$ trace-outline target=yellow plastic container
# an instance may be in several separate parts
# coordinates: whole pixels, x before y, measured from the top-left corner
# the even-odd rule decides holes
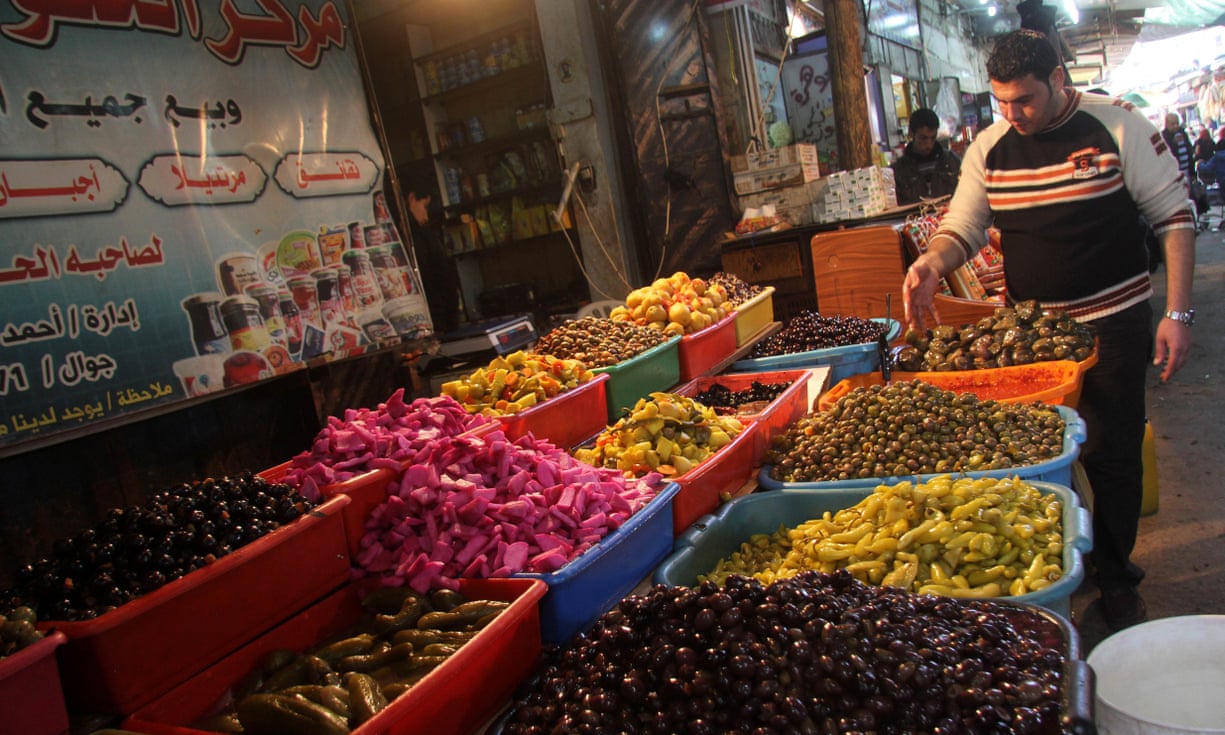
[[[774,314],[773,307],[773,295],[776,289],[772,286],[767,286],[758,294],[737,307],[735,325],[737,341],[737,347],[745,345],[763,329],[773,321]]]
[[[1154,435],[1151,423],[1146,420],[1142,452],[1143,476],[1143,494],[1141,510],[1141,516],[1153,515],[1158,511],[1159,503],[1159,483]]]

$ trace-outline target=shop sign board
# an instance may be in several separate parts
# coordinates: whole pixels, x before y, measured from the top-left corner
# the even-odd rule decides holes
[[[78,0],[0,0],[0,255],[0,449],[66,431],[100,426],[154,407],[276,376],[314,360],[350,354],[432,330],[419,276],[384,199],[386,163],[373,131],[348,10],[338,0]]]

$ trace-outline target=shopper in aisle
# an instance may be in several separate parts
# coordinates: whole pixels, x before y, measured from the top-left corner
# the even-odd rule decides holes
[[[1211,131],[1206,127],[1200,127],[1194,143],[1194,158],[1196,163],[1209,161],[1215,152],[1215,145],[1211,135]]]
[[[1036,299],[1047,308],[1066,310],[1071,316],[1094,327],[1099,340],[1098,364],[1084,375],[1079,410],[1089,429],[1080,455],[1094,493],[1094,562],[1103,615],[1115,630],[1145,620],[1147,608],[1137,589],[1144,572],[1131,562],[1143,494],[1141,453],[1145,426],[1146,362],[1151,355],[1166,382],[1186,363],[1191,344],[1191,286],[1194,256],[1194,220],[1177,164],[1152,125],[1131,106],[1110,97],[1083,94],[1064,85],[1067,80],[1049,43],[1037,32],[1021,30],[999,39],[986,66],[1003,118],[979,136],[967,152],[958,188],[928,250],[909,269],[902,283],[906,320],[916,330],[940,320],[932,301],[942,277],[964,263],[985,244],[988,225],[999,227],[1009,298],[1016,300]],[[1166,311],[1153,332],[1148,254],[1134,224],[1141,214],[1151,223],[1165,250],[1167,284]]]
[[[1168,113],[1165,117],[1164,127],[1162,131],[1162,137],[1178,164],[1179,171],[1183,174],[1185,181],[1189,184],[1192,173],[1195,154],[1195,148],[1176,113]]]
[[[936,198],[951,195],[956,188],[961,162],[957,155],[943,146],[937,139],[940,123],[937,115],[932,109],[918,108],[912,114],[909,121],[909,134],[912,140],[905,148],[900,158],[892,164],[898,204],[907,204],[917,202],[922,198]]]
[[[435,333],[440,335],[452,330],[458,325],[460,280],[454,259],[446,252],[443,242],[443,235],[438,226],[431,223],[429,209],[432,199],[432,192],[428,187],[418,184],[411,184],[407,191],[406,202],[410,214],[409,221],[411,239],[421,274]]]

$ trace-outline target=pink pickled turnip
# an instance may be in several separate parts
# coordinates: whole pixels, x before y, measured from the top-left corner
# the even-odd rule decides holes
[[[663,488],[663,478],[656,473],[643,478],[627,478],[618,471],[584,465],[551,443],[526,436],[511,442],[498,430],[483,436],[470,435],[443,437],[421,456],[426,460],[408,467],[388,488],[389,498],[370,514],[355,564],[368,574],[379,575],[384,582],[403,583],[422,593],[438,586],[456,588],[462,576],[505,576],[522,572],[552,573],[599,542],[649,502]]]
[[[416,399],[406,405],[402,388],[375,409],[345,409],[342,418],[330,417],[307,450],[294,457],[282,477],[277,479],[297,488],[305,496],[316,501],[321,500],[326,486],[342,482],[374,469],[384,469],[396,472],[430,454],[435,443],[442,437],[454,436],[492,422],[487,417],[468,414],[461,404],[447,396]]]

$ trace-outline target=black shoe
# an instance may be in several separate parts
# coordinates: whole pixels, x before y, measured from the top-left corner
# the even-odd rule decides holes
[[[1135,586],[1120,586],[1103,590],[1100,599],[1101,609],[1107,625],[1115,632],[1145,621],[1147,617],[1147,607]]]

